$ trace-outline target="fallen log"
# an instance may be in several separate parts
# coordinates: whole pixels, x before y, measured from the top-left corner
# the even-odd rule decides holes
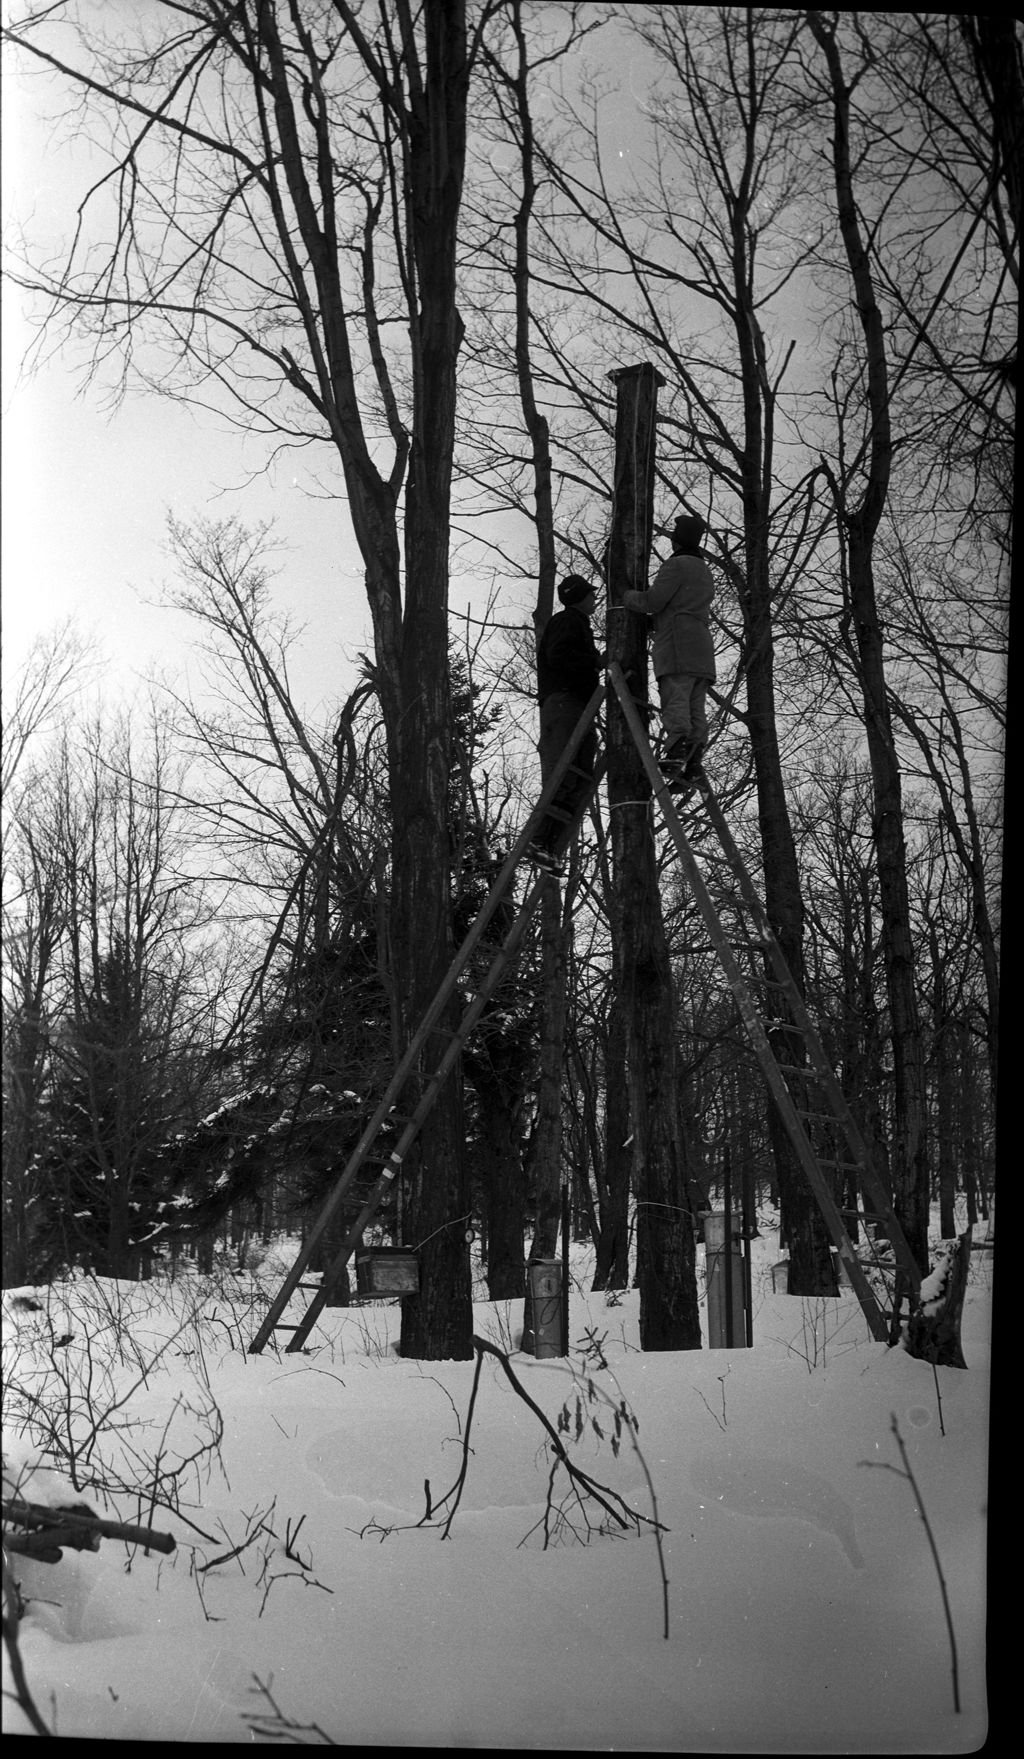
[[[79,1550],[98,1550],[101,1538],[114,1538],[167,1554],[177,1549],[174,1537],[148,1527],[106,1520],[93,1514],[86,1506],[52,1507],[13,1498],[2,1501],[3,1542],[8,1551],[54,1563],[61,1561],[63,1547]]]

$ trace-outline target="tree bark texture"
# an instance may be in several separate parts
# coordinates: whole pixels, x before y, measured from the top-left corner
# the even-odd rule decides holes
[[[466,1073],[476,1095],[487,1241],[486,1260],[489,1298],[493,1301],[522,1298],[525,1272],[524,1243],[526,1196],[519,1123],[524,1074],[520,1056],[503,1057],[497,1047],[490,1051],[485,1037],[479,1056],[467,1046]]]
[[[677,1024],[670,958],[661,910],[650,811],[651,788],[615,694],[608,692],[608,790],[614,878],[620,934],[613,955],[613,978],[621,987],[628,1032],[629,1086],[637,1201],[637,1247],[641,1345],[646,1351],[701,1348],[693,1219],[687,1200],[683,1148],[676,1125]],[[649,364],[614,372],[617,399],[613,517],[609,559],[609,659],[635,680],[634,693],[643,705],[647,700],[646,628],[643,619],[619,610],[623,591],[646,588],[652,531],[656,396],[660,377]]]
[[[603,1162],[594,1162],[598,1192],[599,1235],[597,1240],[594,1290],[626,1289],[629,1277],[629,1211],[631,1152],[629,1145],[629,1107],[627,1046],[628,1030],[623,1005],[622,987],[616,984],[610,999],[606,1024],[605,1071],[604,1146]]]
[[[929,1187],[925,1058],[916,996],[914,944],[911,926],[900,768],[893,732],[886,685],[884,647],[874,579],[874,541],[887,501],[893,463],[885,330],[876,295],[869,251],[863,240],[853,181],[850,129],[850,85],[845,81],[835,27],[814,12],[807,14],[808,24],[825,57],[831,93],[833,129],[832,150],[838,221],[852,283],[855,306],[863,338],[867,388],[867,431],[860,502],[852,507],[848,482],[839,483],[838,515],[846,554],[848,612],[852,625],[873,784],[872,830],[881,899],[881,934],[891,1021],[895,1109],[892,1162],[894,1210],[918,1264],[926,1271]]]
[[[452,956],[448,820],[451,725],[447,606],[448,602],[451,480],[455,430],[456,366],[463,331],[456,304],[456,250],[464,164],[468,75],[463,0],[435,0],[424,11],[425,69],[422,84],[409,60],[407,179],[418,303],[412,313],[414,372],[418,381],[405,508],[405,597],[399,670],[401,714],[390,739],[393,822],[392,947],[403,1039],[408,1040],[442,981]],[[401,1352],[408,1357],[465,1359],[472,1355],[472,1305],[467,1230],[469,1203],[461,1081],[450,1078],[425,1123],[408,1174],[407,1236],[420,1252],[420,1293],[403,1301]],[[447,1042],[439,1032],[424,1053],[427,1070],[440,1060]]]
[[[300,271],[293,273],[296,295],[314,350],[317,384],[307,393],[322,411],[341,460],[352,521],[362,557],[374,632],[374,680],[385,724],[393,823],[390,938],[399,1050],[407,1043],[445,974],[451,955],[448,813],[451,728],[447,617],[451,486],[458,356],[463,330],[456,303],[456,245],[464,168],[468,80],[464,0],[433,0],[416,19],[408,0],[396,0],[386,51],[379,52],[364,34],[361,16],[343,0],[336,8],[380,92],[382,125],[400,163],[413,408],[411,437],[388,409],[395,459],[389,477],[382,476],[366,439],[340,276],[331,123],[318,86],[322,71],[307,31],[297,27],[304,52],[303,109],[316,130],[318,153],[314,170],[303,152],[289,55],[282,44],[274,0],[261,0],[258,10],[259,47],[267,64],[276,148],[315,291],[312,295]],[[465,1234],[469,1207],[460,1081],[453,1076],[427,1119],[405,1169],[407,1200],[406,1243],[420,1251],[420,1293],[402,1301],[402,1354],[425,1359],[466,1358],[472,1354],[471,1280]],[[427,1075],[444,1051],[441,1029],[426,1046],[420,1068]],[[403,603],[398,501],[406,466]],[[274,213],[279,232],[291,232],[280,191]],[[415,1083],[410,1083],[402,1103],[415,1106]],[[390,389],[377,369],[386,405]]]
[[[777,727],[770,535],[773,435],[773,411],[762,335],[753,298],[751,269],[747,253],[747,213],[740,208],[735,215],[733,265],[736,335],[743,403],[743,444],[739,455],[744,529],[745,577],[740,595],[743,624],[747,716],[756,785],[766,913],[799,993],[805,997],[804,912],[796,847],[785,790]],[[774,1104],[769,1101],[768,1126],[778,1178],[781,1230],[789,1251],[789,1291],[800,1296],[836,1293],[830,1236]],[[806,1061],[802,1036],[787,1027],[788,1015],[781,997],[766,1021],[770,1043],[778,1062],[797,1068]],[[797,1107],[806,1108],[806,1094],[793,1087]],[[769,1011],[777,992],[767,990]],[[766,958],[766,976],[773,975]]]
[[[568,946],[572,931],[571,913],[563,914],[559,885],[552,876],[545,884],[540,906],[542,986],[540,1065],[537,1110],[530,1161],[534,1195],[533,1232],[528,1262],[554,1258],[561,1217],[560,1187],[562,1144],[562,1085],[566,1016],[566,986],[568,979]],[[524,1348],[532,1348],[532,1299],[527,1281],[524,1310]]]

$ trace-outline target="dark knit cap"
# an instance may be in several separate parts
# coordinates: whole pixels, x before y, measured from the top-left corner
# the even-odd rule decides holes
[[[699,546],[706,528],[706,523],[699,515],[683,514],[676,519],[673,528],[673,539],[675,543],[695,548]]]
[[[582,577],[577,575],[568,575],[558,586],[558,596],[563,605],[570,606],[578,603],[593,591],[591,584]]]

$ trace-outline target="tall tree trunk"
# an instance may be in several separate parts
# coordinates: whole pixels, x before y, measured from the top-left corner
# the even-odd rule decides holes
[[[956,1149],[954,1134],[955,1066],[952,1050],[953,1025],[949,1017],[943,953],[936,922],[929,922],[928,935],[931,970],[932,1059],[932,1084],[935,1140],[940,1212],[940,1234],[945,1239],[953,1238],[955,1230],[955,1195]]]
[[[848,609],[853,631],[873,785],[872,829],[881,901],[881,934],[891,1021],[894,1073],[895,1127],[892,1158],[894,1211],[922,1272],[927,1272],[929,1187],[925,1058],[916,997],[914,947],[911,929],[900,766],[892,728],[886,684],[884,650],[874,579],[874,541],[889,493],[892,452],[885,331],[876,296],[869,252],[863,240],[853,185],[850,132],[850,87],[844,78],[835,25],[826,23],[822,14],[807,13],[808,26],[825,55],[831,91],[833,126],[832,150],[838,219],[864,343],[868,426],[863,492],[858,506],[851,506],[848,483],[833,481],[846,555]]]
[[[374,680],[385,726],[393,823],[390,938],[399,1053],[407,1043],[445,974],[451,955],[448,816],[451,731],[447,617],[451,491],[457,363],[463,330],[456,303],[456,248],[464,166],[468,79],[464,0],[434,0],[415,17],[409,0],[395,0],[383,61],[363,32],[357,11],[341,0],[335,7],[378,85],[389,143],[401,158],[399,229],[404,221],[414,431],[409,439],[389,409],[395,459],[389,478],[382,477],[365,434],[338,255],[329,118],[317,86],[320,70],[307,35],[302,90],[303,111],[319,126],[315,198],[295,107],[292,61],[281,40],[275,6],[263,0],[258,9],[259,40],[269,68],[279,154],[301,237],[315,276],[323,345],[316,350],[316,403],[326,411],[344,471],[351,519],[363,562],[374,633]],[[420,1293],[403,1300],[401,1350],[407,1357],[464,1359],[472,1354],[471,1278],[465,1233],[468,1197],[460,1081],[452,1077],[427,1119],[406,1167],[407,1240],[420,1251]],[[407,458],[409,472],[405,498],[403,603],[397,505]],[[440,1028],[425,1048],[421,1068],[427,1074],[444,1052]],[[416,1097],[412,1082],[402,1101],[411,1108]]]
[[[889,716],[885,684],[883,646],[875,595],[871,540],[856,517],[848,523],[850,603],[853,615],[873,783],[872,833],[879,879],[881,936],[890,1013],[894,1075],[895,1128],[892,1157],[893,1197],[897,1217],[921,1270],[926,1272],[929,1188],[925,1059],[915,984],[915,953],[911,926],[900,768]]]
[[[627,1027],[621,987],[617,985],[610,999],[606,1024],[605,1069],[604,1154],[601,1162],[596,1164],[600,1231],[597,1242],[594,1290],[625,1289],[628,1285],[629,1265],[628,1237],[631,1154],[629,1143],[629,1120]]]
[[[961,1182],[967,1198],[967,1218],[970,1226],[979,1220],[979,1208],[982,1219],[988,1218],[986,1170],[983,1143],[983,1124],[978,1103],[979,1087],[970,1022],[961,1015],[950,1024],[955,1043],[957,1120],[957,1142]]]
[[[498,1068],[493,1066],[485,1043],[481,1056],[467,1059],[467,1075],[477,1098],[487,1230],[486,1261],[489,1299],[519,1299],[524,1291],[524,1258],[525,1183],[519,1132],[519,1097],[523,1080],[519,1057],[502,1059]]]
[[[539,586],[532,620],[538,642],[554,610],[556,567],[550,428],[536,398],[531,352],[531,268],[530,231],[536,194],[535,147],[529,88],[529,57],[520,0],[512,0],[508,14],[516,45],[515,72],[507,73],[519,129],[521,190],[514,221],[515,366],[523,419],[529,436],[532,467]],[[563,923],[558,887],[550,883],[544,887],[540,916],[542,950],[541,1049],[538,1106],[531,1156],[536,1201],[529,1261],[553,1257],[558,1236],[562,1142],[561,1092],[566,1014],[565,986],[568,974],[568,944],[572,931],[570,917]],[[524,1343],[532,1337],[532,1301],[527,1287],[524,1317]]]
[[[804,912],[795,839],[785,792],[777,724],[771,566],[769,542],[772,485],[773,405],[747,250],[747,213],[742,207],[735,214],[733,268],[736,336],[743,398],[743,442],[740,458],[746,572],[740,596],[743,619],[747,722],[755,774],[766,913],[799,993],[805,996]],[[778,1180],[781,1232],[789,1253],[788,1291],[795,1295],[831,1294],[836,1290],[830,1236],[775,1105],[769,1102],[768,1123]],[[794,1068],[804,1065],[806,1052],[802,1036],[787,1027],[788,1015],[777,991],[768,989],[768,1036],[777,1060]],[[798,1106],[806,1106],[806,1098],[795,1095]],[[766,976],[774,976],[766,957]]]
[[[637,1192],[637,1248],[641,1345],[644,1350],[700,1349],[701,1340],[695,1266],[694,1219],[688,1203],[683,1146],[677,1126],[677,1021],[670,959],[662,915],[649,806],[651,787],[616,696],[610,693],[608,723],[608,792],[612,829],[613,872],[622,935],[613,954],[613,976],[622,989],[628,1031],[629,1085]],[[660,376],[647,364],[613,373],[617,392],[615,485],[609,563],[609,658],[645,685],[637,694],[647,697],[646,630],[641,618],[612,613],[626,590],[646,588],[652,530],[656,395]]]
[[[572,930],[571,912],[563,919],[560,889],[553,876],[545,882],[541,903],[541,953],[542,987],[540,1064],[537,1111],[531,1154],[531,1167],[534,1189],[534,1221],[529,1263],[554,1257],[561,1216],[560,1187],[562,1146],[562,1083],[566,1014],[566,986],[568,975],[568,945]],[[528,1284],[524,1312],[524,1349],[532,1346],[532,1303]]]
[[[401,718],[392,732],[391,794],[396,830],[393,867],[392,946],[403,1038],[410,1037],[442,981],[452,956],[448,819],[451,736],[448,624],[450,501],[456,401],[456,367],[463,331],[456,303],[456,251],[465,151],[467,67],[463,0],[434,0],[424,11],[425,83],[421,90],[410,80],[408,172],[418,307],[413,313],[414,360],[419,373],[405,510],[406,603],[402,630],[400,672]],[[472,1355],[471,1275],[466,1234],[469,1207],[461,1081],[452,1077],[429,1115],[407,1173],[407,1234],[420,1250],[420,1293],[403,1301],[401,1353],[422,1359],[465,1359]],[[439,1030],[428,1044],[423,1062],[428,1069],[442,1057],[447,1039]]]

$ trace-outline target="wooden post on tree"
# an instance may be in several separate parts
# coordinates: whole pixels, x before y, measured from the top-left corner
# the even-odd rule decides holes
[[[610,690],[607,719],[608,783],[615,903],[612,913],[614,981],[625,1000],[637,1218],[637,1278],[640,1290],[641,1347],[647,1351],[701,1348],[696,1276],[693,1219],[687,1199],[685,1148],[677,1118],[676,1022],[670,960],[661,911],[650,810],[651,788],[615,693]],[[652,537],[657,387],[665,382],[649,362],[611,373],[616,389],[615,469],[612,529],[607,558],[608,601],[608,663],[619,663],[643,712],[648,702],[646,625],[643,616],[624,611],[620,601],[625,590],[645,590]]]

